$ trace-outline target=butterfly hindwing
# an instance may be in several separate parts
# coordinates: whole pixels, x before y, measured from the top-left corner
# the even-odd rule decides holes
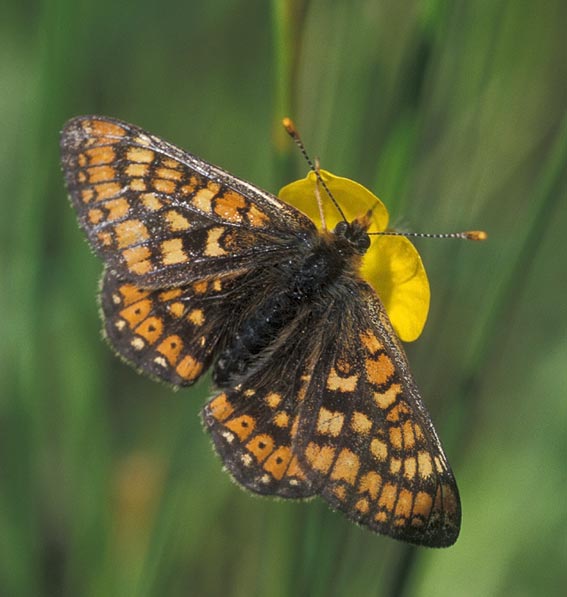
[[[316,331],[309,336],[305,333],[313,327],[313,319],[309,313],[302,313],[279,338],[271,355],[233,388],[229,388],[209,401],[203,410],[203,421],[225,466],[239,484],[256,493],[291,498],[306,498],[315,494],[297,458],[294,445],[298,422],[301,416],[302,400],[310,381],[313,364],[317,360],[319,344]]]
[[[225,466],[234,479],[245,488],[256,493],[287,498],[306,498],[315,495],[310,483],[293,451],[292,427],[297,416],[295,405],[291,397],[282,393],[288,388],[275,388],[272,392],[257,391],[245,386],[223,392],[212,399],[206,406],[203,412],[203,419],[212,437],[215,447]]]
[[[133,126],[117,120],[95,116],[73,118],[64,128],[61,138],[62,162],[68,188],[81,225],[95,251],[117,272],[144,287],[169,287],[243,267],[252,267],[259,256],[274,251],[292,250],[298,233],[315,234],[315,226],[307,217],[275,197],[176,147]]]
[[[127,361],[141,371],[175,385],[184,386],[193,384],[209,366],[218,343],[229,326],[231,313],[230,298],[241,294],[243,273],[195,281],[180,287],[153,290],[140,288],[130,281],[121,278],[108,268],[102,279],[101,300],[105,323],[105,335],[114,349]]]

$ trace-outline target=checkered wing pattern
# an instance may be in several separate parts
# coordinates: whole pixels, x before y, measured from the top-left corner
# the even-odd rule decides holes
[[[285,204],[275,197],[176,147],[132,125],[105,117],[87,116],[74,118],[66,124],[61,136],[62,164],[72,202],[91,245],[110,268],[142,287],[165,288],[235,270],[258,267],[258,259],[276,252],[283,255],[287,249],[294,252],[298,234],[316,235],[314,223],[296,209]]]
[[[397,339],[382,305],[372,289],[361,282],[356,291],[357,300],[337,303],[333,318],[337,336],[328,338],[324,350],[328,356],[319,362],[313,376],[317,381],[306,394],[297,430],[297,450],[299,460],[314,488],[335,508],[343,512],[351,519],[376,531],[408,542],[435,547],[453,545],[459,533],[461,514],[457,486],[443,450],[410,372],[404,351]]]
[[[176,386],[192,385],[215,361],[215,378],[223,390],[204,407],[203,420],[225,465],[235,480],[255,493],[292,498],[320,495],[334,508],[371,530],[412,543],[440,548],[455,543],[459,532],[461,509],[455,480],[409,369],[406,357],[377,295],[357,274],[362,245],[340,233],[318,232],[312,220],[279,199],[134,126],[106,117],[88,116],[70,120],[61,136],[62,162],[70,197],[91,245],[106,263],[101,295],[106,337],[117,352],[137,369]],[[343,223],[350,232],[366,233],[365,218]]]
[[[195,382],[210,366],[216,347],[230,325],[231,299],[241,295],[243,274],[221,276],[211,280],[199,280],[180,287],[165,289],[142,289],[130,281],[122,279],[112,270],[106,270],[103,278],[101,301],[105,324],[105,334],[112,347],[130,364],[142,372],[177,386],[187,386]]]

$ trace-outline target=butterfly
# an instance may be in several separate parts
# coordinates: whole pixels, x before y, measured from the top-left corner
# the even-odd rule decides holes
[[[176,386],[190,386],[210,368],[217,393],[203,408],[202,419],[228,472],[242,486],[255,493],[293,499],[321,496],[330,506],[368,529],[410,543],[433,547],[451,546],[460,531],[461,509],[456,481],[411,373],[406,355],[378,295],[360,275],[360,263],[370,244],[368,214],[338,223],[333,230],[319,230],[311,219],[284,201],[133,125],[107,117],[85,116],[69,120],[61,134],[62,165],[70,198],[90,244],[105,264],[101,287],[101,301],[105,335],[115,352],[139,371]]]

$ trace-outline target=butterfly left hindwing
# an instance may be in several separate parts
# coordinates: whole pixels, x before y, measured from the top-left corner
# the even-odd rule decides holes
[[[244,274],[234,274],[196,281],[183,286],[163,289],[144,289],[120,277],[111,270],[106,270],[102,280],[101,303],[105,321],[105,335],[114,350],[128,362],[139,370],[177,386],[191,385],[208,369],[218,345],[230,327],[230,315],[234,310],[230,299],[240,297]]]

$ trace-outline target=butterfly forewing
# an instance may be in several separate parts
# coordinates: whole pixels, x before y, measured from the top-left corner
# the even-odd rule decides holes
[[[81,225],[95,250],[113,269],[143,286],[157,288],[176,285],[243,267],[256,267],[256,257],[294,245],[299,233],[315,234],[314,224],[301,213],[270,195],[188,153],[133,126],[116,120],[98,117],[78,117],[66,124],[61,137],[62,162],[68,188]]]
[[[333,507],[346,513],[349,518],[374,530],[409,542],[436,547],[451,545],[457,538],[460,526],[460,507],[457,487],[443,451],[414,383],[401,347],[389,343],[393,331],[381,304],[371,288],[361,283],[350,301],[339,300],[335,302],[323,355],[313,373],[314,380],[305,397],[303,408],[306,415],[301,417],[297,430],[296,453],[314,487]],[[344,289],[351,284],[345,280]]]

